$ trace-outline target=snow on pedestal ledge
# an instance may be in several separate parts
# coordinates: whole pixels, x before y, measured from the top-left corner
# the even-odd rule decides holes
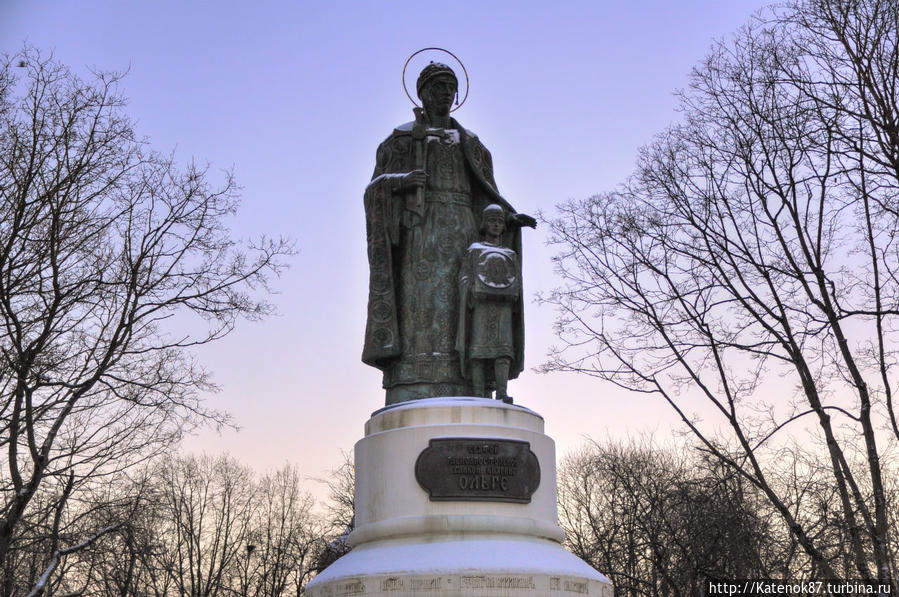
[[[434,539],[424,542],[410,538],[360,545],[320,574],[306,590],[313,597],[339,597],[358,595],[382,597],[411,595],[418,596],[571,596],[583,595],[611,597],[612,591],[607,579],[554,541],[499,535]]]
[[[406,402],[376,411],[365,425],[365,437],[355,445],[356,490],[356,527],[348,540],[354,549],[320,574],[306,587],[309,597],[504,596],[612,596],[608,579],[560,546],[564,534],[557,524],[555,453],[554,442],[543,433],[543,418],[529,409],[482,398],[448,397]],[[416,460],[433,440],[465,445],[475,439],[489,447],[492,439],[495,445],[526,445],[539,462],[539,483],[526,504],[527,495],[482,497],[473,492],[468,499],[432,498],[415,475]],[[452,476],[458,470],[446,465],[445,474]]]

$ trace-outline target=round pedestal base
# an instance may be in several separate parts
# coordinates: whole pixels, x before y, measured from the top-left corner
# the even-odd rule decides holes
[[[607,578],[561,547],[564,534],[557,524],[555,453],[553,440],[544,434],[543,418],[529,409],[480,398],[432,398],[408,402],[378,410],[365,425],[366,436],[357,443],[355,453],[356,485],[355,529],[347,539],[353,550],[318,575],[306,588],[308,597],[423,597],[548,597],[612,597],[612,590]],[[416,477],[417,461],[427,449],[430,469],[424,477]],[[513,491],[516,482],[526,480],[527,491]],[[486,480],[495,491],[483,492]],[[431,482],[442,486],[440,492],[429,486]],[[450,446],[443,451],[434,446]]]

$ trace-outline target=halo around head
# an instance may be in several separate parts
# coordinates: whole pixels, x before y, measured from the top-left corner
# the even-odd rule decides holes
[[[462,100],[450,111],[453,112],[459,109],[467,99],[470,87],[469,81],[469,77],[464,65],[459,58],[449,51],[442,48],[434,47],[427,47],[419,50],[410,55],[404,65],[402,73],[402,80],[404,91],[411,102],[417,107],[422,107],[410,94],[406,81],[406,70],[413,58],[419,54],[428,51],[435,51],[442,52],[450,56],[461,68],[464,75],[465,83],[465,92]],[[457,82],[461,79],[456,75]]]

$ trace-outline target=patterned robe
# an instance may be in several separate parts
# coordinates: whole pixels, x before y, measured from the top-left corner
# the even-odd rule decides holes
[[[456,338],[461,305],[458,282],[461,263],[470,244],[477,239],[482,209],[492,202],[502,205],[509,215],[516,212],[499,194],[494,181],[491,155],[473,133],[464,129],[453,119],[448,129],[427,128],[419,114],[418,120],[398,127],[378,148],[376,168],[364,196],[370,276],[367,320],[362,361],[382,370],[388,404],[426,397],[471,395],[471,383],[463,376]],[[423,194],[397,192],[401,175],[420,168],[429,173],[426,188]],[[510,378],[518,376],[523,360],[523,324],[520,300],[513,323],[516,353]],[[503,242],[520,254],[520,229],[513,226]]]

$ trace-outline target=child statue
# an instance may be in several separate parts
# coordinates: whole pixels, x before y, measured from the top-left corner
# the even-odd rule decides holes
[[[513,401],[506,391],[511,370],[520,371],[520,363],[515,363],[516,355],[521,354],[516,349],[513,319],[520,316],[521,272],[519,258],[514,250],[503,246],[503,236],[506,230],[506,212],[499,204],[490,204],[483,211],[481,231],[484,241],[470,244],[462,262],[460,272],[460,319],[456,347],[459,353],[463,376],[470,381],[475,396],[490,398],[491,390],[495,386],[497,399],[509,404]]]

